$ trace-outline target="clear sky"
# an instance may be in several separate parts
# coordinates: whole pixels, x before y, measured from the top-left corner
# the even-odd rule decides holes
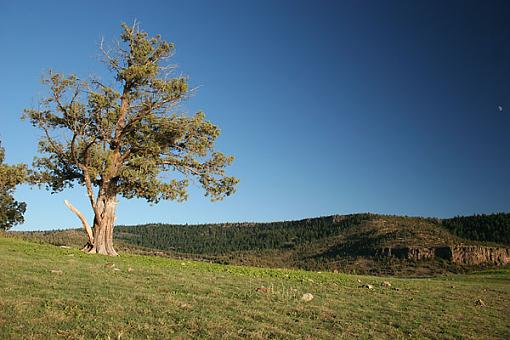
[[[141,200],[119,201],[117,224],[134,224],[151,222],[188,223],[289,220],[323,215],[365,212],[446,217],[461,214],[510,212],[510,1],[499,1],[197,1],[0,1],[0,136],[7,153],[7,161],[32,163],[39,131],[19,119],[23,109],[33,107],[46,90],[38,82],[48,68],[86,78],[92,74],[108,77],[102,64],[98,64],[98,44],[102,36],[109,43],[118,37],[122,20],[130,24],[137,18],[144,30],[176,43],[175,62],[199,92],[184,104],[190,113],[201,110],[223,130],[217,148],[237,157],[228,172],[241,178],[237,193],[222,202],[210,203],[199,188],[192,189],[188,203],[163,202],[153,207]],[[91,218],[83,187],[52,195],[43,189],[20,187],[15,197],[28,203],[25,224],[12,230],[24,230],[80,227],[79,221],[62,203],[68,198]]]

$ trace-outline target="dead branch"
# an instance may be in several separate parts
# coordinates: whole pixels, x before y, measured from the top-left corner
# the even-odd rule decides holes
[[[80,219],[87,234],[88,239],[90,244],[94,244],[94,239],[91,227],[90,226],[81,212],[72,205],[68,200],[64,200],[65,205],[74,213],[76,214],[79,219]]]

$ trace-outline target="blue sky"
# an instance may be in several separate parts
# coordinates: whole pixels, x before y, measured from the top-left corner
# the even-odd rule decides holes
[[[189,223],[289,220],[323,215],[361,212],[448,217],[453,215],[510,211],[510,5],[502,1],[323,1],[0,1],[0,74],[0,136],[9,162],[32,162],[39,132],[19,119],[23,109],[33,107],[45,92],[39,81],[48,68],[85,77],[94,74],[107,79],[108,74],[98,60],[98,44],[102,37],[109,43],[118,37],[121,22],[140,21],[142,28],[152,34],[159,34],[176,45],[174,61],[199,91],[183,105],[189,113],[201,110],[223,130],[216,148],[237,157],[229,172],[241,178],[237,194],[222,202],[211,203],[198,187],[192,189],[187,203],[165,202],[152,206],[141,200],[120,200],[117,224],[132,224],[152,222]],[[25,224],[12,230],[25,230],[79,227],[79,221],[62,203],[66,198],[92,218],[82,187],[54,195],[42,189],[23,187],[18,189],[15,197],[28,203]]]

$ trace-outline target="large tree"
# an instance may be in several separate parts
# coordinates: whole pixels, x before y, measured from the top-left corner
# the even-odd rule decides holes
[[[16,186],[22,183],[26,180],[26,166],[22,164],[14,165],[10,165],[4,164],[5,152],[1,145],[0,141],[0,229],[6,230],[10,229],[13,225],[24,222],[23,215],[26,209],[26,203],[16,201],[13,195]]]
[[[26,109],[24,115],[35,126],[44,131],[38,146],[42,155],[33,162],[38,173],[37,180],[56,193],[77,183],[84,186],[94,214],[92,229],[82,214],[66,200],[66,205],[79,217],[87,233],[88,241],[83,250],[90,253],[117,255],[113,245],[113,232],[117,199],[119,195],[128,199],[136,197],[155,203],[163,199],[182,201],[187,198],[188,178],[196,178],[212,200],[219,200],[234,193],[238,179],[225,175],[225,167],[231,164],[233,157],[214,151],[214,143],[220,132],[219,128],[207,120],[202,112],[189,116],[180,111],[179,103],[190,94],[186,77],[173,75],[173,66],[167,62],[173,53],[174,46],[158,36],[151,37],[136,24],[131,26],[122,23],[122,33],[115,47],[109,50],[100,45],[104,62],[113,75],[112,84],[96,79],[85,81],[74,75],[66,76],[51,71],[43,82],[49,87],[49,96],[42,100],[38,109]]]

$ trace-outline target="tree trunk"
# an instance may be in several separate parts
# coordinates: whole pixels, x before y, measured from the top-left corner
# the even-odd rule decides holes
[[[115,196],[104,196],[98,198],[97,206],[101,216],[95,215],[94,220],[93,232],[94,234],[93,243],[88,243],[82,250],[88,253],[95,253],[112,256],[116,256],[118,255],[113,246],[113,232],[115,220],[115,213],[117,201]]]

